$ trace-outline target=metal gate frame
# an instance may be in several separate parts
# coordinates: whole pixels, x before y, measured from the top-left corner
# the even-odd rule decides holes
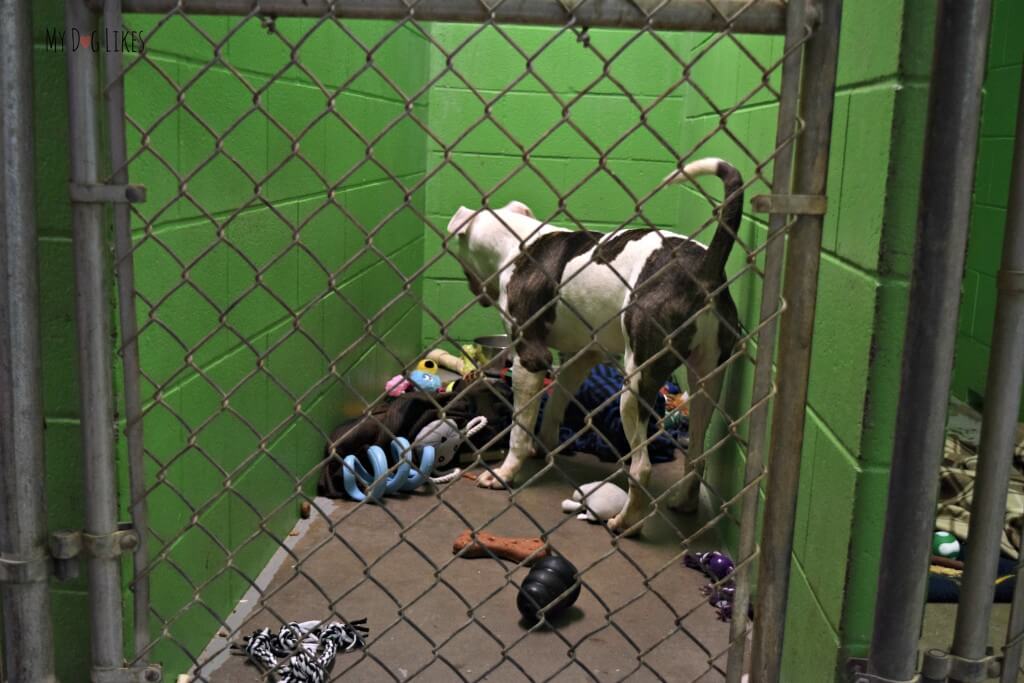
[[[743,660],[750,570],[760,560],[751,682],[772,683],[779,681],[816,296],[823,216],[820,207],[825,196],[842,0],[665,0],[656,6],[658,28],[785,34],[786,44],[772,195],[762,199],[770,221],[761,312],[772,313],[780,295],[786,304],[779,324],[778,387],[772,387],[772,362],[776,333],[774,317],[759,330],[749,453],[745,473],[737,594],[728,669],[729,683],[739,683]],[[68,52],[72,221],[76,276],[76,323],[78,328],[86,518],[92,660],[93,681],[159,680],[160,671],[124,655],[120,553],[134,548],[136,575],[145,570],[146,536],[118,526],[114,439],[114,420],[108,248],[104,211],[112,203],[118,292],[128,302],[133,288],[127,203],[140,197],[125,173],[123,76],[119,56],[107,54],[102,84],[97,56],[90,51]],[[322,16],[326,10],[350,18],[439,20],[473,22],[496,19],[510,23],[640,28],[652,22],[651,14],[630,0],[581,0],[577,2],[450,0],[338,0],[331,2],[268,0],[256,4],[263,13],[279,16]],[[135,314],[133,305],[121,305],[118,312],[124,337],[125,395],[134,530],[145,530],[145,499],[142,495],[142,441]],[[45,583],[5,583],[5,617],[16,608],[12,596],[33,606],[35,627],[7,636],[7,658],[16,665],[39,654],[40,677],[26,674],[25,681],[52,678],[52,638],[48,632]],[[66,26],[92,30],[100,10],[107,25],[120,25],[121,12],[165,12],[182,5],[176,0],[66,0]],[[16,186],[31,166],[30,147],[7,144],[15,118],[4,116],[5,209],[10,217],[12,192],[20,198],[24,217],[31,216],[31,189]],[[147,641],[148,589],[143,572],[134,584],[136,617],[135,650],[142,653]],[[250,0],[195,0],[184,4],[193,13],[250,14],[255,4]],[[41,524],[41,498],[23,490],[19,496],[6,496],[4,511],[19,510],[20,517]],[[8,247],[18,245],[30,255],[35,236],[32,220],[6,221]],[[754,523],[766,456],[774,464],[765,484],[764,533],[759,547]],[[23,88],[3,92],[5,115],[9,98],[26,107],[29,99]],[[41,445],[25,452],[28,466],[41,468]],[[42,550],[37,542],[11,551],[24,559]],[[768,399],[775,400],[770,445],[766,445]],[[14,23],[26,21],[30,3],[19,1]],[[32,69],[4,69],[5,78],[23,79]],[[12,30],[4,12],[3,32]],[[26,504],[37,512],[26,516]],[[117,170],[106,178],[105,167]],[[28,297],[29,314],[36,307]],[[3,47],[20,45],[11,39]]]

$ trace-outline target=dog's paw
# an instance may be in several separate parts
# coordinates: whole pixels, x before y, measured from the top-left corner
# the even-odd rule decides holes
[[[494,472],[487,471],[480,474],[476,481],[478,487],[495,490],[499,490],[507,488],[511,478],[504,475],[499,469]]]
[[[699,480],[694,482],[684,481],[675,487],[669,494],[666,501],[667,507],[678,513],[685,514],[691,514],[697,511],[699,506],[700,492]]]
[[[632,520],[624,511],[611,518],[608,522],[608,528],[615,534],[625,537],[631,537],[639,535],[642,530],[643,523],[642,516]]]

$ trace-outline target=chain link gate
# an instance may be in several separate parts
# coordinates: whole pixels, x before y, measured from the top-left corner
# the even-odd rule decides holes
[[[250,680],[254,672],[228,653],[250,631],[310,620],[323,625],[371,616],[364,646],[337,658],[333,678],[451,680],[738,680],[778,681],[826,180],[840,3],[767,0],[351,1],[141,0],[89,4],[70,0],[67,27],[89,33],[101,8],[104,32],[140,30],[141,52],[105,52],[102,81],[92,52],[70,54],[73,192],[84,383],[91,387],[84,426],[90,534],[116,539],[120,516],[138,531],[129,581],[132,655],[123,655],[119,550],[90,559],[94,675],[105,680],[151,680],[159,663],[165,677],[188,672],[196,680]],[[591,229],[588,207],[616,191],[634,207],[597,225],[601,232],[636,226],[666,229],[706,242],[726,225],[722,208],[744,191],[752,194],[725,279],[695,316],[668,330],[657,354],[629,368],[593,327],[584,353],[562,355],[562,369],[590,351],[616,364],[625,385],[595,408],[565,395],[584,422],[562,445],[527,466],[509,491],[487,491],[459,478],[376,504],[314,497],[322,469],[348,455],[330,447],[331,431],[343,417],[365,416],[391,440],[400,437],[373,407],[384,401],[387,377],[410,370],[429,347],[460,348],[459,321],[476,323],[482,292],[435,312],[423,283],[459,253],[444,223],[460,205],[431,206],[428,189],[462,181],[469,190],[459,201],[484,216],[521,173],[550,191],[557,210],[536,212],[542,224]],[[564,453],[624,391],[657,417],[656,405],[632,388],[641,372],[666,355],[692,372],[669,340],[693,327],[698,313],[712,311],[728,289],[741,302],[737,343],[722,364],[690,381],[691,406],[725,424],[702,443],[673,443],[710,502],[698,516],[667,511],[671,483],[658,467],[650,481],[629,466],[631,453],[666,436],[664,428],[635,441],[604,469]],[[531,561],[466,560],[449,545],[462,530],[539,537],[575,564],[584,597],[567,622],[519,624],[511,606]],[[590,479],[643,489],[645,534],[636,541],[562,515],[556,504]],[[719,625],[705,596],[686,589],[683,554],[706,547],[713,532],[738,527],[737,569],[716,587],[735,584],[733,621]],[[640,134],[658,151],[650,166],[670,172],[717,150],[742,172],[742,187],[725,197],[711,183],[669,188],[655,174],[622,172],[622,151]],[[462,459],[483,473],[497,472],[493,454],[528,411],[477,372],[452,401],[483,387],[513,421]],[[123,386],[111,382],[101,202],[113,202],[119,370]],[[474,40],[509,48],[523,71],[501,86],[475,86]],[[596,72],[569,95],[549,81],[568,65],[541,63],[569,40],[572,58],[596,60]],[[589,164],[580,174],[552,174],[546,142],[571,132]],[[445,129],[459,111],[431,115],[427,100],[458,90],[483,111],[460,130]],[[528,79],[534,100],[551,99],[558,110],[549,126],[537,109],[512,117],[499,108]],[[680,114],[679,99],[699,103],[701,126],[684,141],[664,134]],[[617,70],[643,40],[660,58],[632,82]],[[728,49],[744,60],[734,88],[717,92],[717,55]],[[469,165],[459,147],[485,128],[513,152],[488,155],[487,142]],[[611,91],[628,107],[625,121],[586,115],[586,107]],[[659,213],[658,198],[685,192],[686,226]],[[282,83],[314,92],[322,105],[311,112],[277,91]],[[668,72],[662,91],[635,97],[630,88],[660,69]],[[750,139],[749,112],[768,112],[770,139]],[[416,80],[391,68],[416,61],[410,44],[430,60]],[[410,139],[431,149],[422,168],[409,170]],[[96,92],[106,105],[106,149],[101,155]],[[109,442],[115,395],[125,439]],[[551,26],[525,46],[517,25]],[[756,560],[759,586],[752,629],[747,617]],[[703,465],[733,452],[716,477],[705,477]],[[765,490],[764,536],[757,538],[758,490]],[[400,457],[366,491],[403,472]],[[163,91],[132,92],[145,78],[163,84]],[[749,33],[785,36],[751,47]],[[438,31],[436,21],[466,24],[465,31]],[[533,322],[517,320],[515,346]],[[533,318],[566,301],[556,294]],[[115,472],[113,454],[119,448],[127,467]],[[368,188],[370,199],[357,202],[350,193]],[[684,45],[678,31],[702,32]],[[778,326],[777,389],[772,374]],[[595,247],[603,235],[580,232]],[[596,197],[582,194],[605,181]]]

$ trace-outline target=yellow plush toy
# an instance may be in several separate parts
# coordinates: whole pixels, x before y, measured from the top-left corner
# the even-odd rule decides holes
[[[417,370],[432,374],[436,374],[438,370],[438,363],[434,360],[430,358],[425,358],[420,360],[417,366]]]

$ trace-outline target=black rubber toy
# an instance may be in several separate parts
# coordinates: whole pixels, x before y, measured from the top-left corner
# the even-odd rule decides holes
[[[517,596],[517,606],[521,614],[529,621],[537,621],[543,609],[547,619],[554,618],[574,604],[580,595],[581,583],[577,581],[577,569],[563,557],[551,555],[536,561],[521,586]],[[565,592],[564,598],[558,598]]]

